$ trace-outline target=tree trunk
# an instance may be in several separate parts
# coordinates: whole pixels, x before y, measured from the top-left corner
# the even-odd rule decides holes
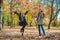
[[[2,9],[1,11],[2,5],[1,7],[3,0],[0,0],[0,31],[2,28]]]
[[[54,20],[57,15],[57,14],[60,10],[59,8],[56,12],[55,16],[52,18],[52,14],[54,13],[51,13],[51,15],[50,20],[48,25],[48,29],[50,29],[50,25],[52,21],[53,20]]]
[[[52,19],[51,19],[48,25],[48,29],[50,29],[50,25],[52,21]]]
[[[10,27],[11,29],[13,27],[12,22],[13,22],[12,18],[13,20],[12,15],[12,8],[13,4],[12,6],[12,0],[11,0],[10,9],[10,16],[11,20]]]
[[[55,0],[51,1],[51,13],[50,20],[48,25],[48,29],[50,29],[50,25],[52,21],[53,13],[54,9],[53,11],[53,5],[54,1]]]

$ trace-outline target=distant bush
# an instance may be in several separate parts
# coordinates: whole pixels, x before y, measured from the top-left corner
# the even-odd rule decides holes
[[[60,21],[58,21],[57,26],[60,27]]]
[[[48,26],[48,24],[44,23],[44,26]]]
[[[56,21],[56,24],[54,24],[54,21],[52,21],[51,26],[54,26],[59,27],[60,25],[60,21]]]

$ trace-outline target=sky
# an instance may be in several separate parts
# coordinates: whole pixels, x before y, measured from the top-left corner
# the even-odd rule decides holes
[[[60,19],[60,11],[57,17],[58,19],[59,21]]]

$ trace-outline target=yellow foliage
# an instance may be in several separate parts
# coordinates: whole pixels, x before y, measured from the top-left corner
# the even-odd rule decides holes
[[[9,12],[9,9],[7,5],[6,0],[4,0],[2,4],[2,7],[3,11],[7,11],[8,10]]]
[[[29,12],[26,16],[26,18],[28,25],[29,25],[32,20],[32,17],[30,13]]]
[[[15,13],[13,16],[13,24],[17,24],[19,20],[17,15]]]
[[[20,11],[24,13],[28,10],[29,10],[28,14],[26,15],[26,19],[29,25],[32,20],[32,16],[36,16],[38,14],[39,10],[39,5],[37,3],[33,2],[28,2],[28,0],[16,0],[17,2],[17,3],[13,8],[14,10],[16,7],[16,5],[20,2],[22,6],[21,8],[17,8],[16,10],[19,12],[20,12]],[[40,6],[41,10],[43,10],[43,12],[47,15],[49,15],[51,11],[50,9],[51,9],[49,5],[46,9],[41,3]],[[4,3],[2,5],[3,7],[2,6],[3,10],[5,10],[9,11],[9,9],[6,3],[6,0],[2,2]],[[19,20],[18,19],[17,15],[13,14],[13,23],[18,23]],[[47,22],[46,19],[45,22]],[[18,9],[19,10],[17,10],[17,9]],[[33,23],[34,25],[34,22]]]

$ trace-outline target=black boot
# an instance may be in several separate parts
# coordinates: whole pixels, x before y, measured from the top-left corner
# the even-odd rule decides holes
[[[22,37],[24,32],[24,31],[23,27],[20,32],[22,33]]]
[[[24,32],[24,29],[22,27],[20,32]]]

